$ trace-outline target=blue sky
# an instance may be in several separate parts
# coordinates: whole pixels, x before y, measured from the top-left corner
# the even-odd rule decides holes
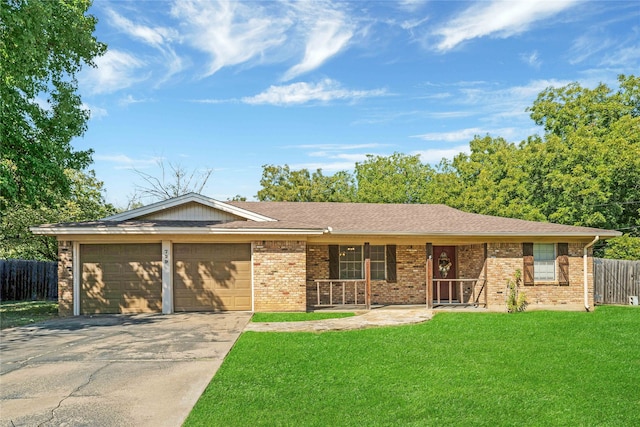
[[[172,1],[117,1],[95,0],[90,12],[99,19],[96,38],[108,44],[108,53],[96,60],[96,68],[85,67],[79,76],[80,93],[92,116],[85,136],[72,142],[77,149],[95,149],[93,168],[106,187],[107,200],[123,208],[137,184],[143,184],[132,168],[157,176],[160,158],[190,169],[214,169],[204,194],[223,201],[237,194],[253,199],[258,189],[264,163],[311,169],[322,168],[326,174],[351,169],[368,154],[387,155],[397,152],[420,155],[424,162],[434,164],[467,149],[473,135],[501,136],[516,143],[539,130],[524,111],[544,88],[574,82],[593,88],[599,81],[615,87],[617,74],[637,74],[640,69],[640,3],[633,1],[374,1],[260,1],[256,2],[180,0]]]

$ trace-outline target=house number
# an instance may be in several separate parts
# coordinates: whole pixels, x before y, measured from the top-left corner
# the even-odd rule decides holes
[[[164,259],[164,264],[168,264],[169,262],[169,251],[170,250],[166,249],[163,251]]]

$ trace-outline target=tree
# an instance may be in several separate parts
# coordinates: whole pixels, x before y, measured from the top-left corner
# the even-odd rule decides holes
[[[143,180],[144,184],[135,186],[134,194],[131,198],[129,205],[134,205],[144,199],[150,199],[156,201],[169,199],[193,192],[201,194],[213,172],[213,169],[207,168],[202,171],[196,169],[189,171],[179,163],[173,163],[169,161],[165,164],[164,160],[158,160],[157,164],[160,170],[159,176],[155,176],[134,168],[134,172]]]
[[[292,171],[288,165],[281,166],[269,165],[263,165],[263,174],[260,182],[262,189],[258,191],[257,198],[261,201],[330,202],[346,202],[353,201],[355,192],[353,176],[345,171],[341,171],[331,176],[324,175],[319,168],[312,174],[306,169]]]
[[[53,261],[57,259],[57,243],[55,237],[34,235],[30,232],[29,227],[45,223],[70,222],[93,220],[111,215],[116,212],[114,207],[105,201],[103,183],[96,178],[94,171],[82,172],[68,168],[65,172],[67,178],[71,183],[69,196],[57,196],[56,202],[51,204],[32,204],[16,202],[0,217],[0,258],[16,258],[46,260]]]
[[[521,147],[525,152],[523,167],[527,169],[528,183],[535,197],[530,202],[538,207],[548,220],[560,223],[616,229],[627,231],[636,229],[640,223],[640,79],[633,76],[619,76],[620,87],[615,93],[605,85],[600,85],[594,90],[583,88],[576,83],[560,88],[550,88],[543,91],[530,109],[532,119],[545,128],[544,138],[531,139]]]
[[[604,258],[630,260],[640,260],[640,237],[634,237],[627,234],[623,236],[607,240],[604,250]]]
[[[422,163],[418,155],[407,155],[400,153],[395,153],[390,156],[381,156],[367,155],[366,161],[356,163],[355,172],[357,183],[357,193],[356,198],[358,202],[381,203],[428,203],[428,186],[433,176],[434,171],[430,166]]]
[[[81,170],[90,164],[92,151],[74,151],[69,141],[85,132],[88,115],[77,92],[76,75],[84,64],[94,66],[94,58],[103,54],[107,47],[96,40],[93,34],[97,20],[87,13],[91,0],[72,0],[61,2],[46,0],[2,0],[0,11],[0,103],[0,210],[15,207],[16,203],[29,204],[54,203],[58,196],[70,195],[72,183],[66,171],[70,169]]]
[[[488,135],[484,137],[476,136],[470,143],[470,154],[460,153],[451,161],[443,160],[439,166],[438,173],[432,183],[430,190],[430,199],[434,202],[441,203],[467,211],[482,214],[541,221],[544,217],[536,206],[530,203],[531,193],[527,186],[528,177],[523,167],[524,159],[521,151],[516,145],[501,138],[493,138]]]

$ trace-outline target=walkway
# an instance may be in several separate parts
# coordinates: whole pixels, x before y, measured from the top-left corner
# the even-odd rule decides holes
[[[376,327],[393,326],[421,323],[431,319],[433,315],[433,311],[425,308],[426,307],[383,307],[363,312],[352,317],[320,320],[293,322],[249,322],[244,331],[267,332],[317,332],[351,330]]]

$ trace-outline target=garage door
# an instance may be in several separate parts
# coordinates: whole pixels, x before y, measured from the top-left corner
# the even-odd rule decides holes
[[[251,310],[251,253],[250,244],[174,244],[174,311],[181,311]]]
[[[80,246],[81,271],[82,277],[81,283],[80,310],[83,314],[108,313],[128,313],[157,312],[162,310],[162,281],[161,244],[88,244]]]

